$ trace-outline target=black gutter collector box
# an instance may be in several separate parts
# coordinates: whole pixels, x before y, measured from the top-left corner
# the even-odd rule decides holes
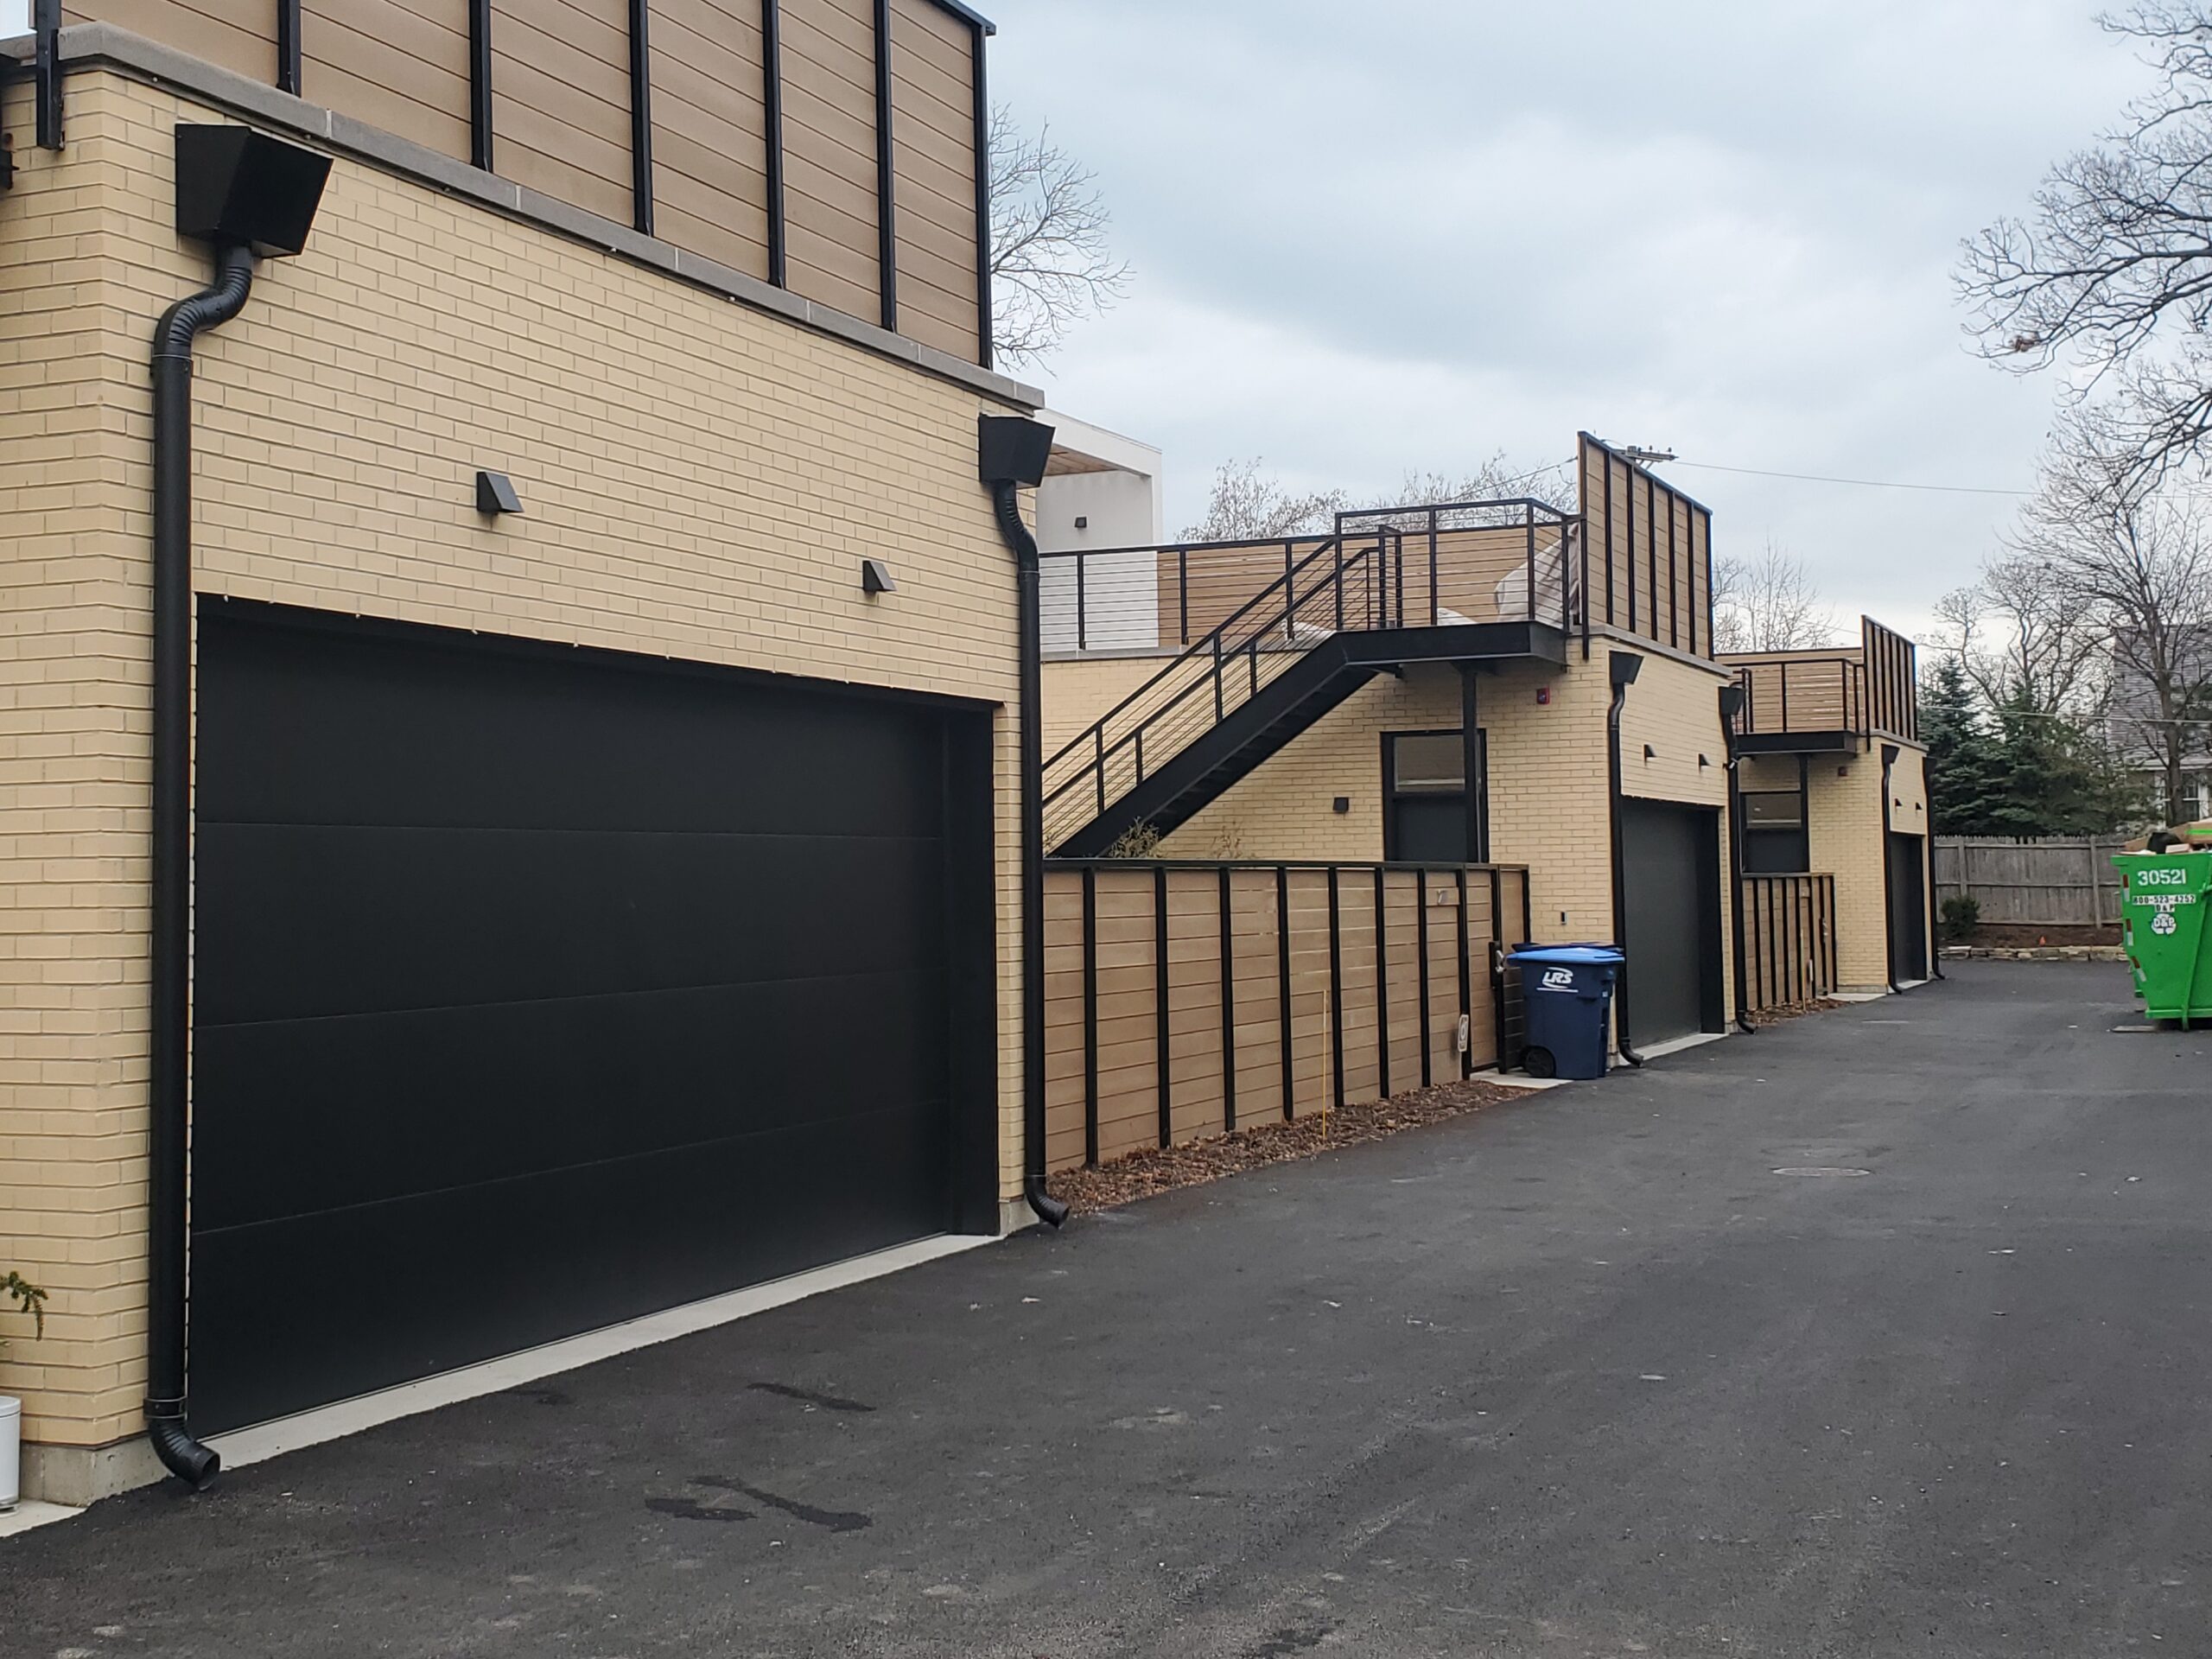
[[[295,255],[304,248],[332,165],[329,157],[233,124],[179,124],[175,129],[176,227],[181,235],[219,245],[250,246],[264,255]]]

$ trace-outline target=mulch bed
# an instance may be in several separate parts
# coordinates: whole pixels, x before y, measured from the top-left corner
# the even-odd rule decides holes
[[[1806,1014],[1847,1007],[1843,1001],[1827,998],[1816,998],[1802,1002],[1782,1005],[1751,1012],[1748,1017],[1752,1026],[1763,1027],[1774,1026]]]
[[[1334,1148],[1383,1137],[1529,1095],[1526,1088],[1471,1080],[1454,1082],[1285,1122],[1268,1122],[1228,1135],[1166,1148],[1147,1147],[1099,1166],[1065,1171],[1050,1177],[1049,1191],[1077,1214],[1087,1214],[1274,1164],[1313,1157]]]
[[[1976,947],[2015,948],[2120,944],[2121,931],[2117,923],[2103,925],[2047,925],[1985,923],[1977,925],[1963,941],[1945,934],[1943,944],[1964,943]]]

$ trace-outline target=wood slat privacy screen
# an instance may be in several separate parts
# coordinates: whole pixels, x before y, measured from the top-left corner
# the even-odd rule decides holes
[[[1912,641],[1862,616],[1862,656],[1866,673],[1868,712],[1872,731],[1916,742],[1916,648]]]
[[[1141,1147],[1186,1142],[1454,1078],[1498,1059],[1499,1001],[1490,947],[1527,937],[1527,876],[1518,867],[1193,864],[1102,861],[1047,866],[1045,912],[1047,1165],[1054,1170],[1110,1160]],[[1457,1045],[1462,1015],[1470,1027],[1466,1054]]]
[[[1588,433],[1581,434],[1578,475],[1582,518],[1589,543],[1590,613],[1592,620],[1697,656],[1712,657],[1711,511],[1624,458]]]
[[[67,0],[66,22],[105,21],[255,80],[291,90],[279,42],[296,43],[300,96],[593,213],[969,361],[989,366],[985,206],[983,26],[963,7],[933,0]]]
[[[1740,892],[1745,925],[1746,1011],[1786,1007],[1834,994],[1838,982],[1834,879],[1831,874],[1745,875]]]

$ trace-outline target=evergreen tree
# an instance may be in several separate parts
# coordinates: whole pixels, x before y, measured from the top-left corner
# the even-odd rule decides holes
[[[1975,695],[1957,660],[1946,657],[1921,690],[1919,734],[1928,747],[1928,783],[1933,831],[1942,835],[1999,835],[2020,833],[2003,825],[2007,797],[2005,758],[2001,747],[1989,734],[1976,702]]]
[[[1997,711],[2004,787],[1993,833],[2024,836],[2105,835],[2139,817],[2143,806],[2141,789],[2096,738],[2069,720],[2014,700]]]

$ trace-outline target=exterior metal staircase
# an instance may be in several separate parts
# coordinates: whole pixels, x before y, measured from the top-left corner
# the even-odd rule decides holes
[[[1045,843],[1058,856],[1099,856],[1138,827],[1168,835],[1357,690],[1373,675],[1419,661],[1464,662],[1530,656],[1563,663],[1584,591],[1573,520],[1542,504],[1514,502],[1397,512],[1372,529],[1338,528],[1302,553],[1285,543],[1282,572],[1044,763]],[[1440,529],[1440,513],[1515,509],[1522,522],[1466,531]],[[1255,543],[1216,544],[1246,556]],[[1186,569],[1193,549],[1175,549],[1178,565]],[[1466,537],[1485,537],[1475,557]]]

